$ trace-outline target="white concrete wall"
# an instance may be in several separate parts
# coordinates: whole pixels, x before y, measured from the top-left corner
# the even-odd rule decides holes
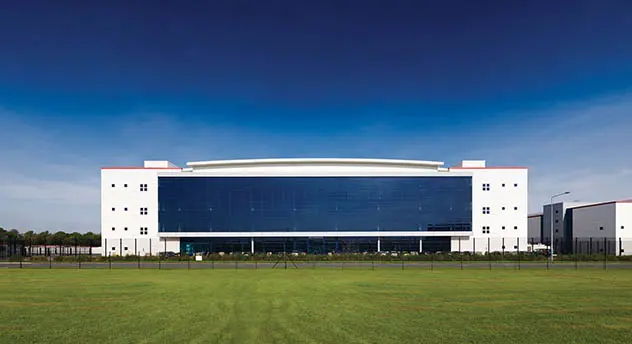
[[[528,228],[527,217],[528,203],[527,199],[528,181],[528,169],[514,169],[488,168],[474,169],[461,168],[457,169],[451,169],[451,171],[460,171],[472,173],[472,185],[473,189],[472,202],[472,235],[476,240],[476,251],[487,251],[487,238],[490,238],[490,251],[502,251],[502,239],[505,238],[505,251],[510,247],[517,246],[516,241],[526,248]],[[490,184],[490,191],[483,191],[483,184]],[[483,207],[490,207],[490,214],[483,214]],[[490,227],[490,234],[483,233],[483,227]]]
[[[137,253],[141,255],[154,254],[164,250],[164,243],[158,235],[158,172],[164,169],[126,168],[119,169],[101,169],[101,223],[102,245],[104,255],[132,255],[135,251],[135,240]],[[179,242],[175,244],[175,239],[171,239],[167,243],[168,250],[179,252]],[[147,191],[140,191],[140,184],[147,184]],[[140,208],[147,208],[147,215],[141,215]],[[147,235],[141,234],[141,228],[147,227]]]
[[[628,202],[622,202],[616,204],[616,218],[615,222],[616,234],[617,241],[621,238],[620,247],[622,255],[632,255],[632,203]]]

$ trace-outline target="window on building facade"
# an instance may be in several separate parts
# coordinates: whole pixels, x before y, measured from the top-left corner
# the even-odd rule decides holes
[[[140,208],[140,215],[147,215],[148,213],[148,209],[146,208]]]
[[[516,226],[514,226],[514,230],[517,230],[519,228]]]
[[[112,231],[115,231],[115,227],[112,227]]]
[[[128,227],[124,227],[124,231],[127,231],[128,229]]]
[[[124,250],[127,251],[128,249],[128,247],[124,247]]]
[[[484,226],[482,228],[483,230],[483,234],[489,234],[490,232],[490,227],[488,226]]]
[[[115,211],[115,208],[114,207],[110,208],[113,210],[111,211]]]
[[[408,230],[418,227],[420,231],[472,231],[472,188],[471,177],[444,177],[236,177],[178,177],[160,178],[158,182],[160,207],[152,211],[152,217],[157,211],[160,225],[159,232],[205,232],[209,231],[234,232],[252,231],[263,232],[288,231],[370,231],[379,229],[387,231]]]
[[[141,227],[140,230],[140,234],[143,235],[147,235],[148,233],[148,228],[146,227]]]
[[[504,183],[503,182],[502,187],[505,187],[507,185]]]
[[[505,230],[507,228],[504,226],[502,226],[502,230]]]
[[[483,191],[490,191],[490,184],[488,183],[484,183],[483,186]]]
[[[484,215],[485,214],[490,214],[490,207],[483,207],[482,211]]]
[[[518,187],[518,184],[516,183],[515,182],[514,187]]]
[[[112,247],[112,251],[115,251],[117,249],[114,247]]]
[[[624,229],[624,226],[619,227],[622,229]]]
[[[147,191],[148,189],[147,184],[140,184],[140,191]]]
[[[503,207],[502,206],[502,210],[505,210],[507,208]]]
[[[124,184],[124,187],[127,188],[128,186],[128,184]]]
[[[111,184],[111,187],[114,188],[115,186],[115,184]]]
[[[599,230],[604,230],[604,227],[599,227]]]
[[[126,207],[125,206],[124,211],[128,211],[128,208]]]
[[[518,207],[514,207],[514,210],[518,210]]]

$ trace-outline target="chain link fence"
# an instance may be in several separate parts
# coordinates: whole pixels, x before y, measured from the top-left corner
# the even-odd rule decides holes
[[[452,245],[458,249],[447,251],[423,251],[406,241],[390,245],[388,249],[377,252],[377,248],[362,243],[332,246],[329,252],[313,252],[296,250],[290,245],[280,245],[264,247],[254,253],[242,245],[215,247],[211,244],[197,247],[193,252],[183,248],[179,251],[170,251],[166,241],[152,243],[150,239],[135,239],[121,240],[105,245],[109,252],[104,256],[100,243],[87,242],[34,244],[26,240],[2,238],[0,242],[0,267],[11,268],[86,268],[117,269],[121,268],[150,269],[312,269],[320,268],[347,269],[365,269],[372,270],[385,268],[396,269],[559,269],[599,268],[632,269],[632,240],[605,238],[577,238],[570,240],[556,240],[552,243],[554,255],[550,255],[551,243],[529,238],[526,244],[515,245],[505,250],[504,240],[500,250],[491,250],[490,239],[471,239],[473,250],[462,249],[460,241]],[[519,242],[518,238],[511,238],[513,242]]]

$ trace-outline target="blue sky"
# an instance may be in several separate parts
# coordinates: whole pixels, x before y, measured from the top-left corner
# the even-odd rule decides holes
[[[110,165],[140,165],[144,159],[167,159],[181,165],[192,160],[270,157],[378,157],[445,161],[448,166],[462,159],[486,159],[490,165],[525,165],[530,167],[530,211],[536,211],[552,192],[572,190],[569,200],[596,201],[632,197],[632,163],[630,159],[632,126],[632,2],[622,1],[531,1],[335,1],[235,1],[225,2],[175,1],[110,1],[97,5],[79,1],[58,1],[54,6],[41,1],[6,1],[0,19],[0,227],[21,229],[99,231],[99,167]]]

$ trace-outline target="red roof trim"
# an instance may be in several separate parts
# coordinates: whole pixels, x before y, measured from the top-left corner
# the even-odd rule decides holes
[[[167,167],[148,167],[150,168],[142,167],[101,167],[102,170],[114,170],[118,169],[123,170],[135,169],[146,170],[181,170],[181,168]]]
[[[592,204],[584,205],[570,208],[572,209],[576,209],[592,207],[606,205],[620,203],[632,203],[632,199],[627,199],[629,200],[621,200],[604,202]]]
[[[450,167],[450,169],[475,169],[473,170],[480,169],[529,169],[526,167],[515,166],[497,167],[462,167],[458,166],[456,167]]]

